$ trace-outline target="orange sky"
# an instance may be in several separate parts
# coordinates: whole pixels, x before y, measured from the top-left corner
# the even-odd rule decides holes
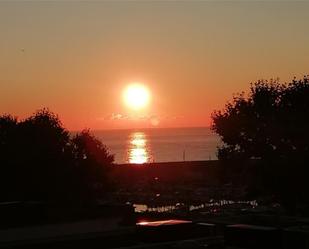
[[[152,1],[82,2],[0,2],[0,55],[0,113],[10,113],[24,118],[40,108],[47,107],[58,114],[66,127],[75,130],[87,127],[93,129],[107,129],[145,127],[153,127],[155,118],[156,127],[192,126],[209,126],[211,112],[215,109],[222,108],[227,100],[231,99],[233,93],[249,89],[249,82],[264,78],[279,77],[284,81],[290,80],[293,76],[301,77],[309,72],[309,39],[307,14],[309,10],[309,2],[282,1],[262,2],[250,0],[249,1],[230,1],[156,2]],[[147,109],[139,112],[133,112],[124,105],[122,99],[122,91],[129,83],[135,81],[142,82],[151,90],[152,100]]]

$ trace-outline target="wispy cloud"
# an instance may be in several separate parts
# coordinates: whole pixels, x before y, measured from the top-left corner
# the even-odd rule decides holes
[[[148,122],[153,126],[158,126],[162,121],[177,120],[184,119],[185,117],[181,115],[170,116],[164,115],[151,114],[147,115],[136,115],[138,114],[132,115],[127,115],[119,113],[113,113],[103,117],[99,117],[98,120],[101,121],[119,121],[123,120],[130,121],[144,121]]]

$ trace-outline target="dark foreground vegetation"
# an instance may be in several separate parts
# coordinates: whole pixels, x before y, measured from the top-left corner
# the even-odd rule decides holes
[[[14,117],[10,115],[4,115],[0,117],[0,163],[1,167],[0,182],[0,201],[42,201],[52,203],[73,203],[76,205],[88,205],[97,199],[102,198],[109,186],[107,178],[107,173],[111,166],[113,161],[113,156],[109,154],[106,148],[101,142],[91,135],[88,129],[76,134],[74,137],[70,137],[69,133],[62,125],[58,117],[47,109],[43,109],[26,119],[19,121]]]
[[[291,213],[296,214],[309,215],[309,166],[309,78],[305,76],[301,81],[295,79],[289,83],[280,83],[279,80],[261,81],[252,84],[248,96],[243,93],[235,96],[232,101],[225,105],[225,109],[212,113],[213,123],[212,129],[221,137],[224,144],[218,149],[218,158],[225,163],[226,167],[222,173],[227,177],[232,174],[241,181],[249,173],[251,177],[248,185],[252,196],[266,196],[281,203]],[[247,161],[254,158],[257,162],[256,167],[248,167]]]

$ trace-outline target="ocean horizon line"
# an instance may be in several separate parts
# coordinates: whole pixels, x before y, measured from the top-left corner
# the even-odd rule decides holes
[[[98,129],[84,128],[79,130],[73,129],[75,130],[67,130],[71,133],[76,133],[81,131],[85,129],[89,129],[91,131],[89,132],[106,131],[129,131],[146,130],[160,130],[177,129],[211,129],[211,127],[209,126],[186,126],[182,127],[149,127],[131,128],[110,128],[106,129],[102,128],[103,129]]]

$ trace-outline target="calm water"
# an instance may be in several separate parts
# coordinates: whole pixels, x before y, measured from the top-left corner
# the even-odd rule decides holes
[[[216,148],[219,143],[219,139],[217,135],[213,134],[209,128],[170,128],[166,129],[149,129],[129,130],[93,131],[93,134],[103,142],[109,149],[111,153],[115,155],[115,163],[134,163],[157,162],[201,160],[212,160],[216,159]]]

